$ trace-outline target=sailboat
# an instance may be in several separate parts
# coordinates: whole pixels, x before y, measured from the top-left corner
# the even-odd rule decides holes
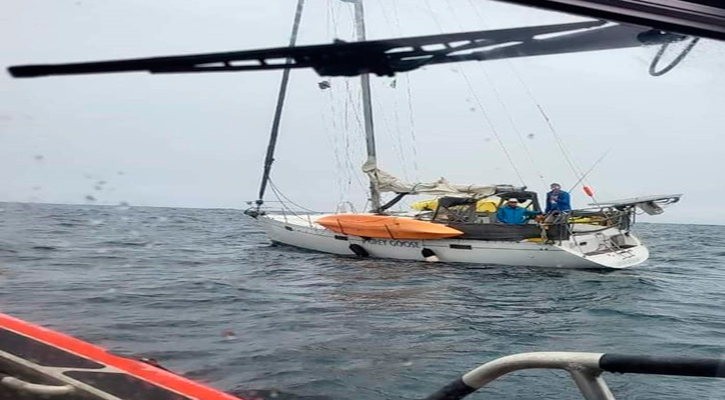
[[[537,194],[524,187],[507,184],[478,185],[474,184],[453,184],[443,178],[432,182],[405,182],[379,168],[377,160],[369,74],[363,73],[360,78],[367,157],[362,169],[369,179],[369,212],[321,214],[291,211],[267,212],[262,208],[264,192],[268,181],[290,69],[286,69],[283,76],[259,199],[246,213],[257,219],[273,243],[339,255],[421,261],[563,268],[628,268],[642,263],[649,258],[649,250],[631,231],[636,212],[641,211],[653,215],[662,213],[662,206],[678,202],[682,194],[650,196],[611,202],[592,204],[593,208],[572,211],[530,220],[523,224],[505,224],[497,219],[496,209],[515,198],[528,212],[542,214]],[[387,211],[403,198],[416,195],[437,196],[436,207],[421,212],[393,213]],[[359,0],[342,0],[354,4],[357,39],[365,42],[365,24],[363,3]],[[303,2],[298,7],[290,48],[294,46]],[[495,202],[494,211],[480,211],[478,205],[482,201]],[[393,200],[383,204],[381,198],[384,193],[394,194]]]
[[[189,73],[251,71],[284,69],[258,200],[245,213],[258,220],[272,242],[334,254],[409,260],[565,268],[628,268],[648,260],[649,250],[631,231],[637,213],[661,214],[664,206],[678,202],[681,194],[649,196],[610,202],[593,203],[591,208],[562,213],[519,225],[502,224],[493,212],[479,209],[478,202],[497,202],[498,207],[514,197],[531,213],[542,212],[536,194],[524,187],[506,184],[455,184],[443,179],[431,182],[404,182],[379,168],[376,153],[369,75],[390,76],[429,65],[467,61],[485,61],[534,56],[656,45],[663,45],[651,68],[650,74],[657,76],[667,73],[682,60],[696,43],[697,38],[667,67],[657,72],[654,67],[669,43],[685,40],[687,36],[651,28],[647,24],[632,26],[598,20],[561,24],[366,41],[363,4],[361,0],[342,0],[354,4],[358,42],[294,47],[304,0],[299,0],[289,47],[256,50],[50,65],[45,64],[13,66],[7,69],[13,77],[26,78],[46,76],[147,71],[153,73]],[[310,67],[323,76],[361,76],[361,81],[367,157],[362,169],[370,181],[369,202],[372,206],[368,212],[349,215],[290,212],[273,213],[264,208],[264,195],[269,179],[290,70]],[[421,212],[389,212],[390,208],[404,197],[415,195],[438,196],[435,209]],[[702,26],[684,25],[682,32],[702,33]],[[664,29],[673,22],[656,20],[652,25]],[[394,198],[383,205],[381,197],[385,193],[394,193]],[[704,32],[716,36],[717,23]],[[628,16],[626,20],[637,20],[638,16]]]

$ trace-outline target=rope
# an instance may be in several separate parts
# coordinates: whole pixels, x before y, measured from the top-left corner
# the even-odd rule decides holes
[[[669,72],[682,62],[695,46],[699,42],[700,38],[695,36],[690,42],[676,58],[666,67],[659,71],[656,70],[659,63],[662,57],[668,48],[671,43],[664,43],[655,56],[655,57],[650,65],[649,70],[650,75],[657,77],[664,75]]]

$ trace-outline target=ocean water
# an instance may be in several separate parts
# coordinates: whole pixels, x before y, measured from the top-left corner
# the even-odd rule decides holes
[[[473,367],[501,356],[528,351],[586,351],[681,356],[725,357],[725,226],[638,224],[635,230],[650,246],[652,258],[642,266],[620,272],[582,271],[369,260],[340,257],[269,245],[260,228],[239,210],[224,210],[17,204],[0,203],[0,309],[6,313],[68,333],[125,355],[158,358],[164,366],[221,389],[236,393],[260,390],[277,399],[420,399]],[[622,399],[725,399],[725,380],[607,374],[605,378],[616,396]],[[566,372],[529,371],[507,376],[470,397],[484,399],[581,399]]]

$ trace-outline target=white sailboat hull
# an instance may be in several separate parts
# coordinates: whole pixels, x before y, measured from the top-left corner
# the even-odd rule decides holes
[[[410,240],[372,239],[337,234],[313,222],[321,215],[262,215],[258,219],[272,242],[333,254],[354,256],[355,252],[351,249],[351,245],[361,246],[370,257],[392,259],[427,261],[422,252],[424,248],[431,250],[441,262],[560,268],[627,268],[644,262],[649,256],[648,250],[637,238],[630,234],[626,235],[627,248],[611,247],[611,238],[616,235],[622,237],[621,232],[614,228],[592,233],[583,233],[573,236],[570,240],[549,244],[526,241],[517,242],[507,241],[490,241],[466,239]]]

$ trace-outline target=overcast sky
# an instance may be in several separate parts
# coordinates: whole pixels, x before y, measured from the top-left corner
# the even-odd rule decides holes
[[[685,193],[683,201],[651,221],[725,224],[725,210],[718,202],[725,194],[725,184],[719,163],[725,144],[725,75],[725,44],[702,40],[680,67],[659,79],[648,76],[648,66],[657,49],[643,48],[428,67],[396,78],[373,78],[373,89],[380,167],[404,178],[431,180],[444,176],[456,183],[520,183],[518,176],[504,154],[506,148],[528,187],[542,192],[552,180],[570,188],[577,180],[536,105],[541,104],[580,171],[588,170],[607,150],[607,155],[588,177],[600,200],[668,193]],[[246,200],[255,200],[281,72],[257,72],[220,74],[151,75],[142,73],[15,80],[0,72],[0,201],[84,203],[90,195],[100,204],[244,208]],[[0,65],[50,63],[249,49],[286,45],[297,0],[210,0],[98,1],[76,0],[4,0],[0,6]],[[365,157],[360,119],[358,79],[330,78],[331,89],[323,91],[317,85],[322,79],[311,71],[293,71],[273,177],[277,186],[300,205],[331,211],[340,200],[350,200],[362,207],[366,183],[358,168]],[[577,21],[583,19],[482,0],[366,0],[369,38],[381,38]],[[307,0],[300,36],[301,44],[326,43],[336,37],[352,40],[351,5],[337,0]],[[588,200],[579,187],[572,191],[575,206],[583,206]]]

